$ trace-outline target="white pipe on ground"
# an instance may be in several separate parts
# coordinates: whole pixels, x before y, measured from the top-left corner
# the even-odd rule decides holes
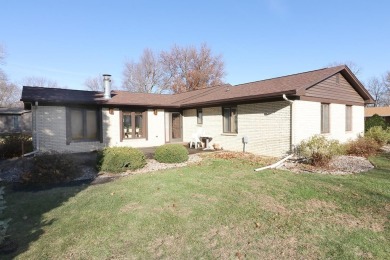
[[[21,155],[23,156],[21,157],[25,157],[31,155],[32,155],[38,152],[38,150],[36,150],[31,152]]]
[[[271,165],[255,169],[255,171],[261,171],[266,169],[275,168],[277,167],[287,160],[293,156],[293,154],[291,154],[281,160]]]

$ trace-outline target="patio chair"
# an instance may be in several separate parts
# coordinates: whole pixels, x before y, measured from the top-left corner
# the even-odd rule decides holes
[[[189,147],[190,147],[191,149],[193,144],[195,149],[199,148],[198,147],[198,145],[199,143],[201,148],[202,147],[202,143],[200,139],[200,137],[198,133],[193,133],[191,137],[191,139]]]

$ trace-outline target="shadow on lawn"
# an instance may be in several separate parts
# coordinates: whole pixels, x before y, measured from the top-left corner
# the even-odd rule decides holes
[[[15,242],[18,246],[16,251],[6,254],[0,254],[0,259],[12,259],[25,252],[28,251],[31,244],[39,239],[45,232],[45,227],[50,226],[58,220],[54,218],[50,219],[45,218],[45,214],[69,201],[73,197],[85,189],[90,185],[91,181],[83,181],[81,182],[75,182],[71,184],[54,187],[48,189],[34,190],[25,191],[21,190],[15,191],[11,187],[7,187],[5,197],[7,205],[5,212],[5,218],[11,218],[8,229],[7,234],[12,242]]]

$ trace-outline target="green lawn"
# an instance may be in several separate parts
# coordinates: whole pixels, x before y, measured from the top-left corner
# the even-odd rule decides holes
[[[102,185],[59,188],[36,192],[8,192],[6,198],[8,206],[6,215],[13,218],[9,228],[10,236],[19,243],[18,252],[6,257],[24,259],[195,259],[201,258],[244,259],[315,259],[319,258],[356,259],[369,258],[384,259],[390,256],[390,159],[384,155],[371,159],[380,168],[366,173],[346,176],[337,176],[314,174],[295,174],[290,172],[275,170],[255,172],[253,164],[240,160],[206,159],[199,165],[127,177]]]

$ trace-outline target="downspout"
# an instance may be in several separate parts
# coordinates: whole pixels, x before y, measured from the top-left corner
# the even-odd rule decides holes
[[[290,103],[290,110],[291,128],[291,141],[290,152],[292,153],[294,152],[295,144],[295,129],[294,114],[294,104],[293,106],[294,101],[287,98],[285,94],[282,95],[282,96],[284,100]]]
[[[39,134],[37,121],[38,113],[38,101],[35,101],[35,107],[36,105],[35,112],[35,124],[36,138],[36,142],[37,142],[36,146],[36,150],[39,151],[40,149]]]
[[[287,160],[293,157],[294,139],[294,131],[293,110],[294,106],[293,105],[294,101],[287,98],[285,94],[282,95],[282,96],[284,100],[290,103],[290,109],[291,127],[291,138],[290,153],[292,153],[279,161],[271,165],[255,169],[255,171],[261,171],[267,169],[277,168]]]
[[[38,101],[35,101],[35,108],[33,112],[34,121],[33,132],[33,141],[35,135],[36,145],[35,150],[29,153],[23,154],[22,157],[28,156],[34,154],[38,152],[40,147],[39,146],[39,137],[37,127],[37,115],[38,105]]]

